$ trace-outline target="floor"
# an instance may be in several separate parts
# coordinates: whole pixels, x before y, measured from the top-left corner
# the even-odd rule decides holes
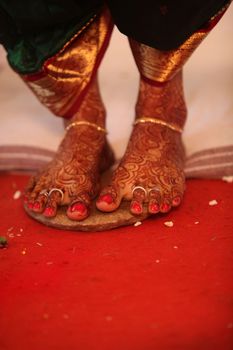
[[[8,239],[8,248],[0,250],[0,298],[1,302],[0,315],[0,350],[7,350],[66,350],[107,350],[111,349],[136,350],[232,350],[233,343],[233,184],[218,180],[188,180],[187,191],[182,207],[166,215],[147,220],[137,227],[131,226],[101,233],[87,233],[63,231],[48,228],[28,218],[24,212],[20,198],[14,199],[15,192],[24,189],[28,176],[11,175],[1,173],[0,177],[1,185],[1,234]],[[173,222],[173,227],[166,226],[165,222]]]

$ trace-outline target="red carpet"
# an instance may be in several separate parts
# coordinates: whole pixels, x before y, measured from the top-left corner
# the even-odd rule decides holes
[[[116,350],[168,350],[172,349],[187,350],[229,350],[233,348],[233,184],[212,180],[188,180],[187,191],[182,207],[166,216],[149,219],[140,226],[123,228],[101,233],[86,233],[62,231],[47,228],[27,217],[23,210],[21,201],[12,199],[16,189],[22,190],[27,181],[27,176],[11,176],[2,174],[0,178],[1,190],[0,208],[1,212],[0,236],[6,236],[9,242],[9,248],[0,250],[0,350],[74,350]],[[173,220],[174,227],[166,227],[163,222]],[[219,204],[210,207],[209,201],[215,199]]]

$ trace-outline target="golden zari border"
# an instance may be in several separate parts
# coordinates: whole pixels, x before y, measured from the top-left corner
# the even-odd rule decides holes
[[[33,75],[23,76],[24,81],[26,82],[42,103],[52,111],[55,115],[70,118],[77,110],[88,87],[94,76],[106,49],[110,38],[113,27],[111,16],[108,10],[104,9],[100,15],[93,18],[68,42],[64,46],[57,54],[45,61],[42,71]]]
[[[226,4],[215,16],[211,18],[206,27],[199,30],[192,35],[178,48],[174,50],[164,51],[155,49],[144,44],[139,43],[132,39],[129,39],[130,45],[137,65],[141,76],[149,80],[153,83],[164,83],[173,78],[176,73],[181,69],[193,52],[195,50],[208,34],[216,23],[219,21],[223,14],[226,10],[230,3]]]

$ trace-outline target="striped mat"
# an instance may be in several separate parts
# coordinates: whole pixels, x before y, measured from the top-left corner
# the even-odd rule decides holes
[[[185,173],[187,178],[203,178],[214,179],[223,178],[224,176],[229,177],[233,176],[233,145],[227,146],[209,149],[197,152],[187,158],[185,168]],[[56,153],[42,148],[27,146],[0,146],[0,171],[11,171],[34,172],[50,162]]]

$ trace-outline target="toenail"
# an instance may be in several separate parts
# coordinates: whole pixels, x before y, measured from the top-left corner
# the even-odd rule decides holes
[[[174,198],[172,202],[174,206],[175,205],[176,206],[180,204],[181,200],[182,199],[178,196]]]
[[[113,203],[113,199],[111,195],[109,194],[105,194],[103,195],[98,198],[98,202],[104,202],[108,204],[112,204]]]
[[[33,209],[34,204],[32,203],[34,202],[27,202],[27,205],[29,209]]]
[[[41,207],[40,202],[36,201],[33,206],[33,209],[39,210]]]
[[[50,207],[46,207],[43,213],[45,216],[53,216],[54,214],[54,208]]]
[[[137,202],[133,202],[131,205],[131,209],[133,212],[140,213],[142,212],[142,208],[141,204]]]
[[[166,203],[163,203],[161,206],[161,211],[166,212],[170,210],[170,205]]]
[[[154,213],[160,212],[159,211],[159,206],[158,205],[154,203],[155,204],[151,204],[150,207],[150,211]]]
[[[79,212],[81,214],[85,214],[87,210],[87,208],[85,204],[80,202],[75,202],[77,203],[72,204],[69,209],[72,212]]]

